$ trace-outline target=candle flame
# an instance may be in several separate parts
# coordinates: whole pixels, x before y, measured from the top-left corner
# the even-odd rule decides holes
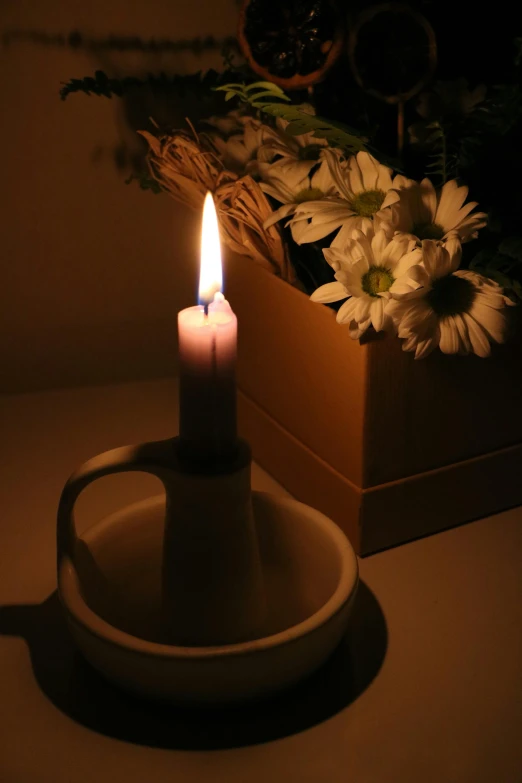
[[[204,203],[202,223],[200,272],[199,287],[199,304],[208,305],[213,301],[215,293],[221,291],[223,282],[218,220],[212,194],[207,192]]]

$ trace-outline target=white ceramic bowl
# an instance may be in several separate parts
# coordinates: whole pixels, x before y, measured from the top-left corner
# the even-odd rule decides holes
[[[65,556],[59,569],[59,592],[75,642],[92,665],[107,678],[127,690],[155,699],[216,704],[260,697],[293,684],[320,666],[335,648],[345,631],[358,582],[357,560],[351,545],[337,526],[321,513],[290,498],[253,492],[253,499],[268,605],[268,618],[262,637],[243,643],[211,647],[180,647],[163,643],[160,623],[162,542],[164,522],[164,497],[155,497],[125,508],[88,530],[78,542],[74,563]]]

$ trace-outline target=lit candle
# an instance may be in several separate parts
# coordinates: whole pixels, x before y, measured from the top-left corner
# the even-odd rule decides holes
[[[237,319],[222,293],[222,269],[218,222],[212,195],[207,193],[203,210],[199,294],[199,305],[180,311],[178,315],[180,400],[180,446],[182,453],[194,458],[209,459],[232,456],[237,446],[235,368],[237,347]]]

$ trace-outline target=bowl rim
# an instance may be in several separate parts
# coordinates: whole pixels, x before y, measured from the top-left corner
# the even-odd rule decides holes
[[[359,573],[357,556],[346,536],[332,520],[317,510],[291,497],[253,490],[252,495],[279,506],[285,506],[299,512],[324,530],[333,541],[340,556],[341,572],[336,588],[328,600],[318,610],[301,622],[282,631],[257,639],[232,644],[195,647],[172,645],[142,639],[112,625],[93,611],[88,605],[81,594],[79,577],[73,562],[65,555],[58,567],[58,592],[69,620],[103,642],[125,649],[128,653],[163,659],[184,659],[188,660],[240,656],[265,651],[293,643],[315,631],[338,614],[354,599],[359,579]],[[156,505],[164,504],[164,495],[156,495],[128,505],[105,517],[83,534],[86,540],[102,528],[109,526],[124,515],[143,507],[149,508]]]

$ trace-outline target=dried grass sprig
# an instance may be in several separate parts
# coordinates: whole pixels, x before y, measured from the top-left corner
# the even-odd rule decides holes
[[[147,159],[150,172],[161,188],[178,201],[187,205],[196,210],[201,210],[206,191],[215,192],[220,185],[235,179],[236,175],[226,170],[211,144],[204,135],[198,136],[194,130],[192,134],[181,130],[159,138],[146,131],[138,131],[150,144]]]
[[[224,243],[233,251],[248,256],[269,271],[276,274],[286,281],[293,283],[295,279],[294,271],[288,259],[279,226],[274,224],[266,230],[263,223],[272,215],[273,210],[257,182],[250,175],[240,179],[222,184],[216,191],[214,196],[220,220],[221,234]]]

